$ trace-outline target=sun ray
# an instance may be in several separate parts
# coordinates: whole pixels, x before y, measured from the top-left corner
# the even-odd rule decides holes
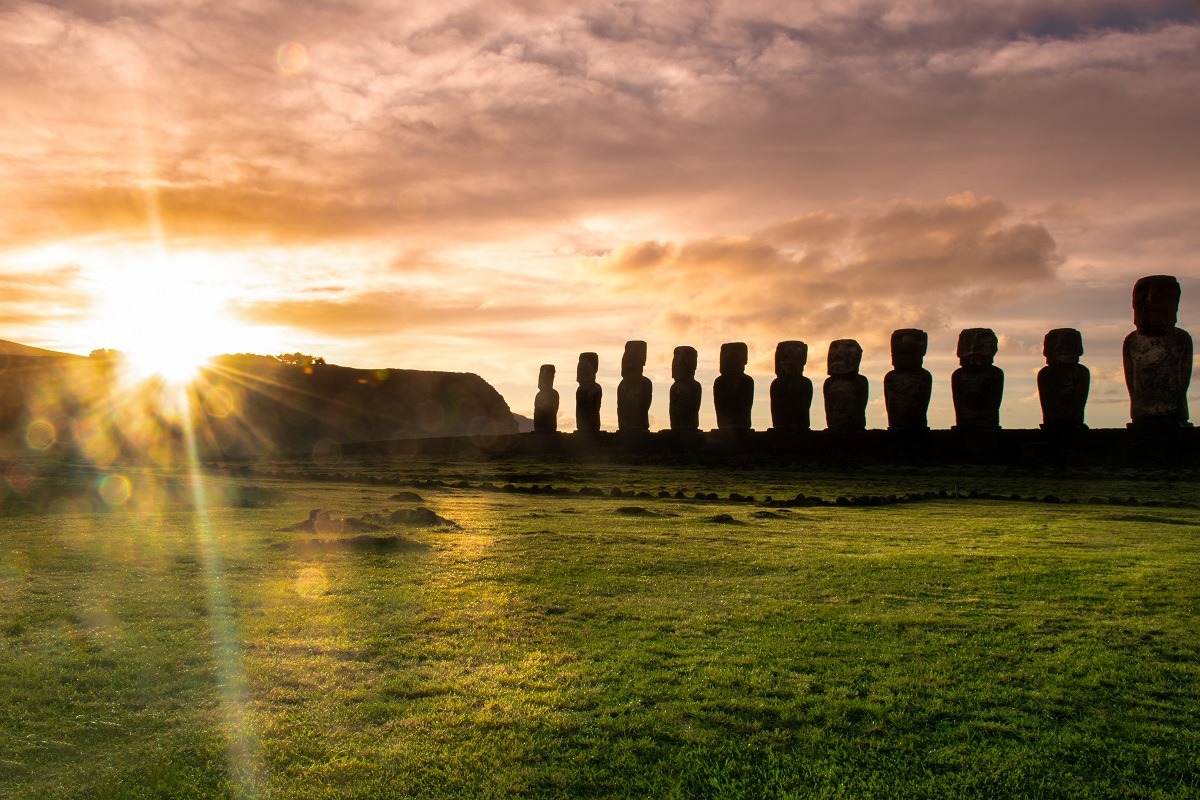
[[[262,765],[259,756],[256,732],[248,711],[249,688],[232,613],[232,601],[224,581],[224,573],[219,544],[208,511],[208,502],[191,418],[190,414],[184,416],[183,430],[188,474],[195,511],[193,517],[208,599],[211,636],[220,695],[220,705],[227,743],[230,776],[238,788],[237,796],[251,798],[258,796],[258,788],[262,783]],[[185,406],[188,402],[186,387],[179,387],[179,402]]]

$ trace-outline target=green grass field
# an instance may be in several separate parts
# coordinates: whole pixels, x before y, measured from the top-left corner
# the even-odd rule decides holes
[[[190,509],[166,475],[132,470],[130,500],[106,514],[71,506],[0,518],[0,797],[620,797],[689,798],[922,797],[1196,797],[1200,791],[1200,509],[1174,506],[1198,500],[1195,477],[1068,474],[1034,477],[981,469],[956,474],[877,470],[846,475],[606,467],[363,464],[322,468],[277,465],[244,477],[207,480],[201,510]],[[320,507],[353,516],[416,505],[388,499],[414,477],[472,484],[416,487],[426,506],[462,527],[315,534],[286,530]],[[657,492],[736,491],[764,498],[900,493],[940,489],[1075,498],[1079,503],[949,499],[866,507],[767,508],[759,502],[659,498]],[[622,497],[484,491],[483,482],[625,489]],[[263,508],[230,507],[250,484]],[[1089,504],[1087,498],[1138,498],[1140,506]]]

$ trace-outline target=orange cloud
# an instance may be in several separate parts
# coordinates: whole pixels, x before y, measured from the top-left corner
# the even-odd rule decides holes
[[[850,218],[822,211],[770,226],[756,235],[716,237],[679,244],[646,242],[624,246],[596,261],[621,291],[645,291],[649,285],[666,291],[677,306],[662,316],[670,329],[680,332],[703,326],[706,318],[725,326],[752,330],[807,329],[818,335],[884,336],[894,326],[943,324],[949,309],[965,303],[978,307],[1027,294],[1055,280],[1055,270],[1063,259],[1050,232],[1042,224],[1014,219],[1012,209],[994,197],[976,198],[968,192],[937,203],[899,202],[881,212]]]

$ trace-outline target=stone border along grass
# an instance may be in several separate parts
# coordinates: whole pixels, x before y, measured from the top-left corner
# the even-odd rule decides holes
[[[741,502],[776,508],[813,507],[867,507],[940,500],[957,500],[1023,502],[1176,508],[1200,508],[1200,502],[1170,502],[1155,500],[1140,501],[1132,496],[1124,498],[1113,496],[1106,498],[1095,496],[1082,500],[1072,496],[1065,499],[1053,494],[1040,495],[1004,494],[958,488],[904,494],[839,496],[832,500],[799,494],[790,499],[776,499],[768,495],[759,502],[754,496],[731,492],[725,499],[715,492],[696,491],[690,495],[682,490],[674,492],[660,491],[656,494],[645,491],[625,490],[615,487],[607,491],[599,488],[583,486],[576,490],[545,484],[515,485],[510,483],[498,485],[488,481],[473,483],[465,480],[449,482],[440,479],[390,480],[374,476],[357,476],[346,473],[292,473],[262,470],[259,476],[280,479],[300,479],[312,481],[347,482],[424,489],[436,488],[465,489],[489,492],[542,495]]]

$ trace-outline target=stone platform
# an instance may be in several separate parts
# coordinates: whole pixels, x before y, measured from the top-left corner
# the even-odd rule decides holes
[[[529,433],[510,435],[412,439],[344,444],[339,447],[343,456],[386,455],[459,459],[536,458],[582,461],[681,464],[735,464],[752,467],[757,461],[794,465],[949,464],[962,463],[1008,465],[1015,467],[1055,465],[1145,468],[1200,466],[1200,428],[1177,428],[1170,430],[1088,429],[1061,434],[1038,429],[962,430],[931,430],[918,433],[875,430],[849,432],[818,430],[785,433],[781,431],[714,431],[686,434],[670,431],[640,434],[614,433]]]

